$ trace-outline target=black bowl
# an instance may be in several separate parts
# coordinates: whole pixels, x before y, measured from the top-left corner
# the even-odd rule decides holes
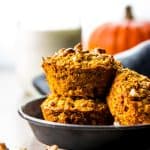
[[[69,124],[57,123],[43,120],[42,115],[40,108],[40,105],[46,97],[42,97],[42,98],[37,99],[30,102],[20,107],[18,111],[21,117],[28,121],[29,124],[36,138],[41,142],[45,144],[50,145],[56,144],[61,148],[71,150],[96,150],[94,149],[100,150],[109,149],[107,148],[111,147],[111,149],[120,150],[128,150],[132,149],[137,150],[137,149],[142,150],[148,150],[150,147],[149,137],[150,133],[150,125],[142,125],[128,126],[100,125],[81,125]]]

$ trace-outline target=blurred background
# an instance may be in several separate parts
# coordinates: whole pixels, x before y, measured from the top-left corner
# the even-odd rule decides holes
[[[40,64],[41,62],[41,57],[44,56],[50,55],[56,51],[60,48],[65,47],[71,47],[78,42],[82,41],[84,45],[88,45],[88,40],[91,33],[96,27],[108,22],[114,23],[115,22],[123,23],[125,19],[125,7],[129,4],[132,8],[133,14],[135,20],[149,21],[149,2],[145,0],[137,2],[134,0],[125,0],[127,1],[119,0],[111,0],[107,1],[97,0],[90,0],[87,2],[82,1],[64,0],[62,1],[58,0],[54,1],[50,0],[39,1],[31,0],[20,0],[1,0],[0,3],[0,55],[0,68],[14,70],[16,71],[18,80],[22,83],[22,88],[29,88],[32,78],[42,72]],[[92,42],[98,41],[98,39],[91,39]],[[111,38],[111,32],[113,32],[113,24],[110,33]],[[137,39],[138,43],[143,40]],[[101,40],[104,44],[106,41]],[[105,39],[110,40],[110,37]],[[104,38],[106,33],[103,34]],[[103,29],[99,29],[100,32]]]
[[[134,0],[90,0],[86,1],[80,0],[12,0],[0,0],[0,88],[1,92],[0,107],[0,115],[1,119],[0,128],[0,140],[5,142],[10,147],[21,145],[26,146],[33,144],[28,143],[28,137],[27,132],[32,138],[32,133],[27,131],[25,122],[18,117],[17,110],[20,105],[32,99],[41,96],[32,85],[33,79],[42,73],[41,64],[42,57],[53,54],[55,52],[60,48],[65,47],[73,47],[77,42],[82,42],[85,47],[88,45],[88,40],[91,33],[97,26],[107,22],[120,22],[123,24],[125,17],[125,7],[128,5],[132,6],[133,13],[136,20],[150,22],[150,2],[147,0],[138,1]],[[150,34],[150,30],[144,30],[144,34]],[[149,39],[148,35],[143,40]],[[138,40],[139,44],[142,40]]]

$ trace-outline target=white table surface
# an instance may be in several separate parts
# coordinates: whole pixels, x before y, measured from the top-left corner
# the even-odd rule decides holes
[[[0,142],[5,142],[9,149],[12,150],[19,150],[19,147],[25,147],[29,150],[45,150],[45,145],[44,145],[37,141],[32,132],[27,122],[20,117],[17,111],[20,105],[21,105],[27,101],[31,100],[35,95],[31,97],[26,97],[26,99],[24,95],[24,91],[21,87],[19,82],[18,81],[15,71],[11,70],[10,71],[6,70],[0,70],[0,89],[1,93],[0,104]]]

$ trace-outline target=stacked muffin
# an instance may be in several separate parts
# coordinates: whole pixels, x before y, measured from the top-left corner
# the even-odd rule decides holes
[[[105,98],[109,90],[111,84],[115,76],[117,70],[121,67],[120,63],[114,60],[113,56],[105,53],[105,50],[99,49],[94,49],[93,51],[83,50],[81,44],[77,44],[74,48],[66,48],[68,49],[63,48],[59,50],[56,54],[50,57],[44,58],[43,61],[42,66],[45,72],[46,78],[49,86],[52,93],[48,97],[41,105],[41,109],[45,120],[64,123],[78,124],[99,125],[113,124],[113,118],[110,112],[107,104]]]
[[[145,124],[150,123],[150,79],[132,70],[127,68],[123,68],[120,62],[116,61],[113,56],[105,53],[105,50],[102,49],[84,50],[80,44],[78,44],[73,48],[61,49],[54,55],[50,57],[44,58],[42,66],[45,72],[46,77],[50,88],[52,93],[47,98],[41,105],[41,108],[44,119],[55,122],[76,124],[99,125],[108,125],[117,122],[121,125],[128,125]]]

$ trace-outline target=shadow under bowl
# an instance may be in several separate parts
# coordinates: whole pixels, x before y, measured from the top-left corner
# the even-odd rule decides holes
[[[40,107],[41,103],[45,100],[45,96],[38,99],[36,99],[27,103],[19,108],[18,111],[19,115],[28,122],[36,138],[41,142],[47,145],[50,145],[57,144],[60,148],[70,150],[94,150],[107,149],[109,148],[117,150],[125,150],[129,149],[140,150],[146,150],[150,149],[149,134],[150,136],[150,125],[145,125],[125,126],[103,125],[82,125],[68,124],[58,123],[47,121],[43,119],[42,114]]]

